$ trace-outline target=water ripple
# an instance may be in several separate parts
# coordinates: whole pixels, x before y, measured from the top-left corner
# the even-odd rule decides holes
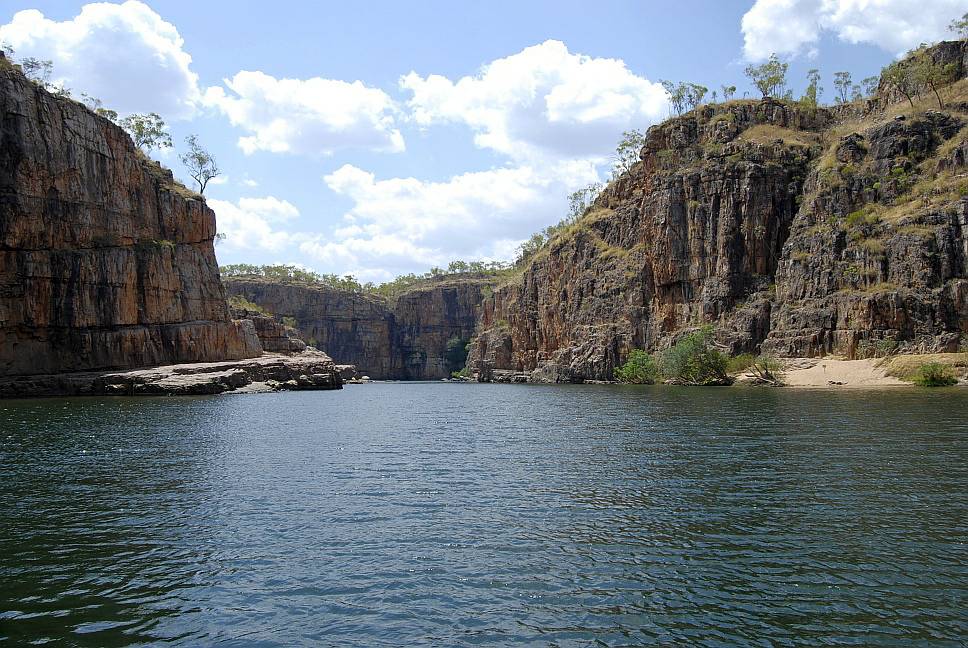
[[[648,389],[438,384],[352,386],[340,394],[306,393],[187,399],[109,399],[5,401],[0,411],[0,642],[5,645],[118,646],[153,644],[243,646],[840,646],[962,646],[966,632],[965,508],[968,479],[964,391],[941,395],[914,390],[831,393],[817,391]]]

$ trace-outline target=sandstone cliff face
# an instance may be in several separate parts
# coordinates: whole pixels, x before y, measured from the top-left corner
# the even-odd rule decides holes
[[[949,350],[968,328],[967,182],[963,177],[968,148],[968,105],[957,101],[941,111],[925,110],[926,102],[910,112],[873,101],[829,109],[803,109],[792,103],[767,100],[707,106],[650,129],[640,163],[608,187],[581,221],[541,249],[523,274],[500,288],[482,305],[481,332],[471,347],[470,362],[485,377],[495,370],[521,372],[538,381],[608,380],[634,347],[654,351],[670,346],[679,335],[703,324],[715,324],[719,343],[730,352],[752,351],[800,357],[834,353],[855,357],[884,340],[900,349]],[[964,71],[968,50],[965,41],[940,45],[935,58],[956,61]]]
[[[214,254],[215,216],[202,199],[176,185],[170,172],[143,158],[120,128],[72,101],[51,96],[14,71],[0,71],[0,375],[33,374],[246,358],[261,353],[241,324],[231,321]]]
[[[448,342],[455,338],[467,341],[473,336],[483,289],[490,283],[484,280],[457,280],[436,282],[403,294],[393,303],[379,296],[358,294],[305,284],[269,282],[260,278],[224,278],[228,295],[240,295],[279,317],[294,317],[297,321],[297,329],[302,339],[312,340],[338,363],[357,366],[357,375],[367,375],[374,379],[429,380],[445,378],[462,367],[453,365],[446,356]]]

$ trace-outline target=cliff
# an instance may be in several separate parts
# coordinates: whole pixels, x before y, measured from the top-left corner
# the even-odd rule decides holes
[[[69,99],[54,97],[6,65],[0,68],[0,353],[0,376],[38,374],[247,358],[262,353],[250,325],[231,320],[214,255],[215,216],[202,199],[175,182],[170,172],[143,157],[119,127]]]
[[[968,181],[963,170],[968,152],[968,80],[945,91],[949,99],[942,110],[932,109],[929,95],[914,106],[882,99],[825,109],[769,100],[709,105],[649,129],[640,162],[609,186],[580,221],[545,245],[522,274],[498,289],[481,307],[480,333],[472,345],[469,361],[485,378],[495,370],[518,372],[538,381],[608,380],[632,349],[661,350],[698,325],[714,324],[718,342],[730,352],[752,351],[791,356],[813,356],[834,353],[854,358],[880,348],[952,351],[968,327]],[[931,51],[936,60],[955,63],[957,78],[965,77],[968,47],[964,41],[942,44]]]
[[[259,278],[233,277],[223,279],[228,295],[240,295],[278,317],[294,317],[300,338],[311,341],[332,356],[337,363],[355,365],[358,375],[367,375],[374,379],[427,380],[446,378],[463,367],[463,354],[457,361],[451,352],[456,347],[462,348],[474,333],[481,302],[485,291],[493,282],[489,279],[454,279],[435,281],[410,290],[392,301],[382,297],[336,290],[324,286],[293,282],[275,282]]]

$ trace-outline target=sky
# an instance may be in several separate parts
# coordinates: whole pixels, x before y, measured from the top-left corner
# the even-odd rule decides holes
[[[722,95],[721,85],[738,87],[736,97],[758,96],[743,71],[775,54],[789,64],[788,87],[800,97],[810,68],[821,72],[822,102],[834,102],[834,72],[846,71],[859,83],[919,44],[954,38],[948,23],[968,12],[968,0],[597,0],[364,1],[134,0],[110,3],[13,0],[0,9],[0,41],[13,48],[15,60],[30,57],[52,61],[52,81],[95,98],[121,115],[159,113],[175,146],[150,152],[190,188],[194,184],[179,158],[191,133],[216,160],[221,173],[204,191],[224,238],[215,249],[220,264],[285,264],[379,283],[456,261],[511,261],[520,242],[567,215],[569,194],[591,183],[609,180],[615,146],[625,130],[644,130],[671,115],[661,80],[701,84]]]

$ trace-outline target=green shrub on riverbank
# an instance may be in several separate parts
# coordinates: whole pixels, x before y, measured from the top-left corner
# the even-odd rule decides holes
[[[628,360],[621,368],[616,368],[614,373],[617,381],[630,384],[653,384],[659,381],[661,377],[658,363],[654,357],[642,350],[631,350]]]
[[[952,386],[958,382],[953,370],[951,366],[940,362],[932,362],[921,366],[917,374],[914,378],[915,384],[920,386],[937,387]]]

